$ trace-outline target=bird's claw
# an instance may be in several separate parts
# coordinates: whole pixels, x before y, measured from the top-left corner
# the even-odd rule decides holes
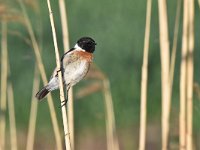
[[[67,101],[66,99],[61,102],[61,107],[65,106],[66,105],[68,100]]]
[[[57,69],[57,75],[59,71],[60,73],[61,69],[61,67],[58,71]]]

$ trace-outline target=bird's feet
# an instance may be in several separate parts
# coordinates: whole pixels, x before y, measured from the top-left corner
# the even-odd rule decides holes
[[[61,67],[58,71],[57,69],[57,73],[61,71]]]
[[[61,107],[65,106],[66,105],[68,100],[66,98],[65,100],[61,102]]]
[[[57,69],[57,74],[61,71],[62,71],[61,67],[58,71]]]

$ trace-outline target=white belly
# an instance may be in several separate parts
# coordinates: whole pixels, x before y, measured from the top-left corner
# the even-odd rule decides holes
[[[82,62],[78,61],[80,62],[76,62],[69,65],[65,68],[64,77],[65,83],[66,85],[70,84],[70,86],[73,86],[74,85],[84,78],[84,77],[87,73],[89,68],[89,63],[85,61],[80,61]]]

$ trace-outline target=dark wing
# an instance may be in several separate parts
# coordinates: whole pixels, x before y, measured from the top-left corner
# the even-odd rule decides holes
[[[75,48],[71,48],[70,50],[65,53],[64,54],[61,58],[61,63],[63,59],[64,59],[65,55],[74,50],[75,50]]]

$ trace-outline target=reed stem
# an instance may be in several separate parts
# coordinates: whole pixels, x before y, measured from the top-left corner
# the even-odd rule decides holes
[[[7,84],[8,68],[8,64],[7,57],[8,59],[7,42],[7,24],[4,20],[2,23],[2,31],[1,48],[1,92],[0,109],[0,142],[0,149],[4,150],[5,148],[5,140],[6,136],[5,132],[6,128],[6,118],[5,116],[6,112],[7,94]]]
[[[15,118],[15,112],[14,103],[14,99],[13,88],[11,83],[8,83],[8,106],[9,116],[10,128],[10,132],[11,146],[11,150],[17,150],[17,136]]]
[[[192,133],[193,127],[192,128],[193,122],[193,87],[194,69],[193,55],[194,47],[194,0],[188,0],[188,37],[188,46],[187,63],[187,135],[186,140],[187,150],[192,150],[193,148],[193,139],[192,141],[193,131]]]
[[[105,78],[104,80],[103,78],[103,91],[105,99],[106,116],[106,125],[107,133],[106,131],[107,135],[107,149],[110,150],[119,150],[119,145],[117,136],[116,131],[115,121],[113,105],[112,98],[110,90],[110,85],[109,80]]]
[[[56,32],[54,22],[53,13],[51,7],[50,0],[47,0],[48,7],[49,11],[50,21],[52,29],[53,40],[54,44],[56,59],[57,68],[59,71],[61,66],[60,62],[60,58],[57,42]],[[70,135],[68,127],[68,121],[66,111],[66,107],[64,107],[66,106],[62,107],[62,114],[64,130],[65,140],[65,146],[66,150],[71,150],[70,139]],[[63,86],[63,82],[62,75],[61,71],[59,72],[58,72],[60,92],[60,97],[61,105],[63,101],[65,101],[64,91]]]
[[[10,144],[11,146],[11,150],[17,150],[17,134],[15,114],[14,95],[13,87],[11,81],[9,82],[8,80],[8,87],[7,91],[8,97],[8,110],[9,114],[10,130],[10,139],[11,143]],[[8,72],[8,76],[11,76],[11,71],[9,62],[9,58],[7,57]]]
[[[176,15],[175,22],[174,33],[173,38],[174,36],[173,40],[172,49],[171,59],[170,66],[170,92],[172,97],[173,82],[174,80],[174,73],[175,65],[176,55],[177,49],[178,35],[180,20],[181,8],[182,0],[178,0],[177,3]]]
[[[70,47],[69,46],[69,35],[68,26],[67,17],[67,13],[65,5],[65,1],[63,0],[59,0],[59,4],[61,20],[63,42],[64,48],[64,52],[67,52],[68,51]],[[69,125],[70,138],[71,144],[71,149],[73,150],[75,149],[74,138],[74,112],[73,95],[73,88],[71,87],[68,92],[67,98],[68,98],[67,110]]]
[[[40,82],[39,75],[38,67],[36,66],[35,65],[35,70],[33,82],[32,94],[31,103],[30,115],[28,132],[27,139],[27,141],[26,150],[33,150],[34,148],[34,143],[35,131],[36,125],[37,113],[38,103],[39,102],[35,101],[35,93],[39,90],[39,86]]]
[[[141,96],[140,113],[140,133],[139,146],[139,150],[145,150],[146,132],[146,122],[147,104],[147,91],[148,73],[148,55],[149,49],[150,31],[151,13],[151,8],[152,2],[153,1],[149,0],[147,2],[146,20],[145,38],[144,45],[143,63],[142,68],[142,72],[141,89]]]
[[[37,42],[36,38],[34,34],[33,29],[31,24],[27,13],[24,5],[22,1],[23,0],[18,0],[24,16],[26,25],[29,35],[31,39],[32,44],[36,59],[39,71],[44,85],[47,85],[48,82],[44,67],[42,60],[42,58],[40,52],[39,46]],[[50,110],[50,114],[52,122],[54,132],[55,136],[56,144],[58,150],[62,150],[62,146],[60,134],[57,118],[53,101],[51,94],[50,93],[47,97],[49,109]]]
[[[182,44],[182,56],[181,63],[180,80],[180,109],[179,126],[179,144],[180,150],[186,150],[186,79],[186,68],[187,70],[186,61],[188,44],[187,40],[188,30],[188,13],[187,0],[184,0],[183,7],[183,27]]]
[[[169,123],[171,99],[170,88],[169,68],[170,55],[169,53],[168,26],[167,13],[167,9],[166,0],[158,0],[159,18],[159,24],[160,42],[160,46],[161,62],[161,66],[162,84],[162,150],[167,150],[168,148],[169,129]]]

